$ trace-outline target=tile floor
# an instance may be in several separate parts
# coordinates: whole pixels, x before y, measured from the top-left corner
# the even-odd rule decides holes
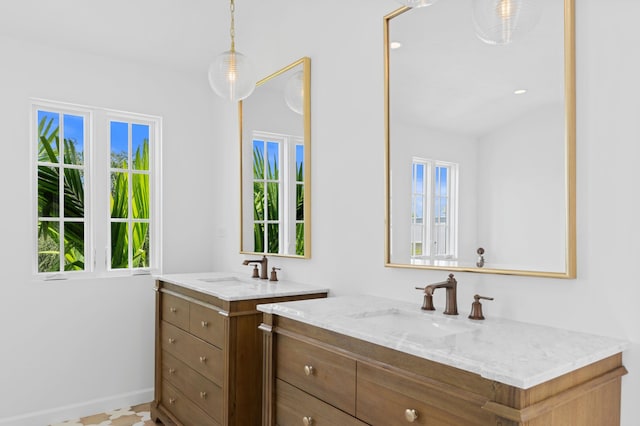
[[[157,426],[150,418],[149,403],[131,407],[127,407],[78,419],[74,419],[59,423],[55,423],[49,426]]]

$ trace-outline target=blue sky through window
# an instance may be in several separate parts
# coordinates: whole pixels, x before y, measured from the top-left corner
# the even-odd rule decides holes
[[[110,124],[110,137],[111,155],[119,155],[123,157],[122,160],[127,161],[128,147],[128,123],[122,122],[112,121]]]

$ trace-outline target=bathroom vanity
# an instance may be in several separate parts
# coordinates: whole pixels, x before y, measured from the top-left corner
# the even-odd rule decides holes
[[[272,282],[244,277],[236,274],[207,273],[197,274],[164,275],[157,278],[156,289],[155,397],[151,407],[151,418],[166,425],[204,426],[215,425],[258,425],[261,420],[262,381],[262,336],[258,328],[263,315],[255,309],[257,304],[326,297],[328,290],[286,281]]]
[[[622,352],[627,346],[627,341],[495,318],[475,322],[464,315],[450,316],[421,310],[419,305],[368,296],[357,296],[261,305],[257,308],[265,313],[263,322],[265,363],[264,378],[263,425],[397,425],[411,423],[422,425],[568,426],[602,426],[619,425],[621,377],[627,373],[622,363]]]

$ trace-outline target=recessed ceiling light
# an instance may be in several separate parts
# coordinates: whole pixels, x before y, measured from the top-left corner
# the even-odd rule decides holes
[[[516,95],[521,95],[527,93],[527,90],[525,89],[518,89],[513,92]]]
[[[402,43],[397,41],[393,41],[391,42],[390,43],[390,48],[393,49],[397,49],[401,47],[402,45]]]

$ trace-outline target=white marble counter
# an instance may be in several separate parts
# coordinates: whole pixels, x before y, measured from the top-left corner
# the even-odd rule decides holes
[[[301,295],[330,291],[325,287],[312,286],[284,280],[276,282],[248,277],[244,274],[217,272],[201,273],[169,274],[154,276],[155,279],[171,283],[217,297],[226,301],[232,301]]]
[[[377,344],[481,375],[485,378],[526,389],[625,350],[628,346],[628,342],[617,339],[497,318],[490,318],[480,321],[467,319],[468,312],[452,317],[437,311],[423,311],[419,300],[414,304],[371,296],[359,295],[273,304],[257,305],[260,311],[288,318]]]

